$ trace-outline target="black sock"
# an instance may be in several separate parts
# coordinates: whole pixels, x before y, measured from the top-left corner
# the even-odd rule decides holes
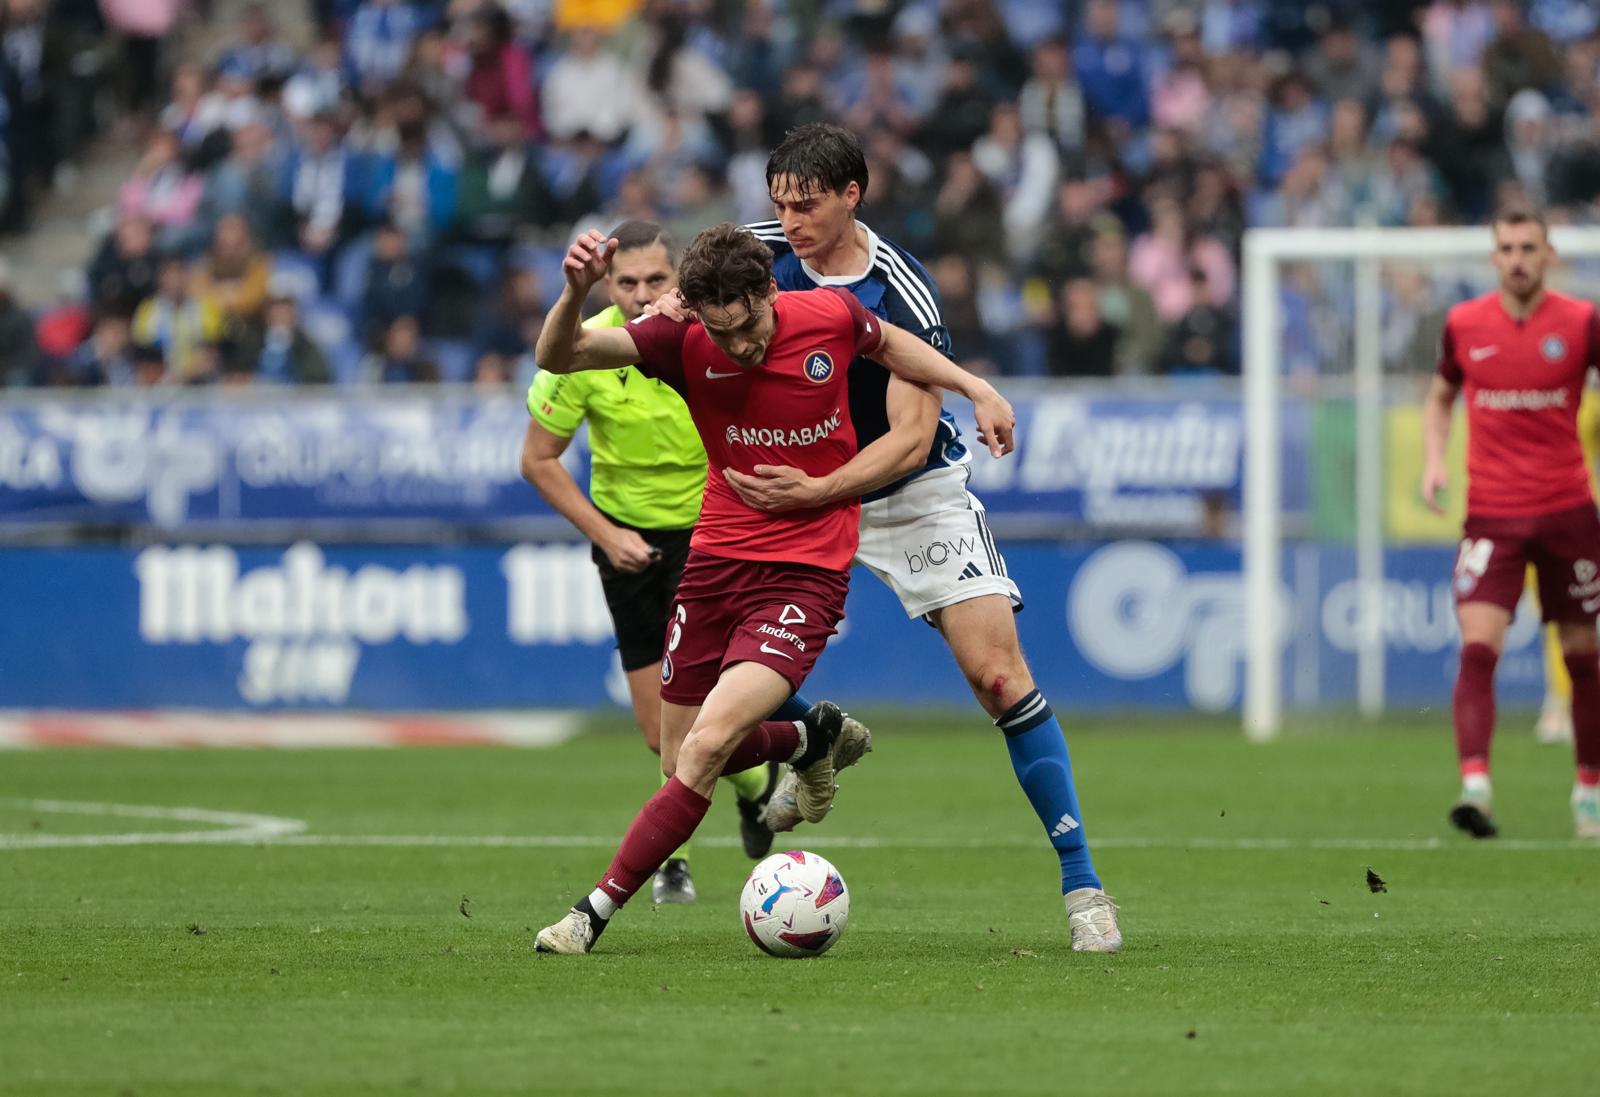
[[[588,916],[593,932],[595,940],[608,924],[608,920],[598,915],[591,903],[589,897],[586,896],[574,904],[574,908]]]
[[[817,705],[802,723],[806,729],[806,743],[803,752],[790,763],[795,770],[803,770],[821,760],[832,748],[842,722],[828,721],[834,726],[825,730],[816,717],[825,717],[831,714],[832,706],[825,703]]]

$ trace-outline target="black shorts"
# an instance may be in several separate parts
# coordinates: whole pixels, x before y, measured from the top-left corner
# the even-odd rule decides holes
[[[605,598],[613,621],[623,670],[631,671],[658,664],[662,656],[667,624],[681,575],[688,556],[692,530],[653,530],[639,529],[611,519],[617,525],[636,530],[647,543],[661,550],[660,558],[640,573],[619,572],[597,545],[592,550],[592,558],[599,571]]]

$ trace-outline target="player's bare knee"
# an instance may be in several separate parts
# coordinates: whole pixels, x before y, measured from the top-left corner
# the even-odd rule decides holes
[[[733,730],[716,724],[706,724],[691,730],[677,752],[675,776],[692,786],[708,774],[717,775],[737,744],[738,737]]]
[[[1019,651],[1012,653],[998,653],[964,664],[962,668],[969,685],[982,706],[993,716],[1000,716],[1019,700],[1033,690],[1034,684],[1025,662]]]

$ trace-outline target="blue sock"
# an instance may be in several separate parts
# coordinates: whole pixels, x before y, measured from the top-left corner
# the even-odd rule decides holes
[[[811,707],[811,703],[807,701],[798,694],[794,694],[773,712],[769,719],[794,721],[803,719]]]
[[[1063,893],[1086,887],[1101,888],[1101,882],[1095,872],[1085,836],[1065,736],[1051,708],[1038,690],[1031,691],[994,722],[1004,733],[1015,774],[1050,837],[1060,861]]]

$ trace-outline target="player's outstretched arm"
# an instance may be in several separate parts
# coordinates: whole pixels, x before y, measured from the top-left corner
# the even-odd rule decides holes
[[[979,433],[993,456],[999,457],[1014,451],[1015,414],[1009,402],[988,382],[957,366],[927,343],[891,324],[885,324],[878,348],[867,355],[901,378],[916,383],[946,389],[965,397],[973,403]]]
[[[753,476],[730,468],[724,470],[724,478],[746,504],[769,513],[820,506],[840,499],[860,497],[903,478],[924,464],[938,422],[941,405],[938,392],[922,385],[891,376],[886,397],[889,430],[853,456],[845,465],[824,477],[813,477],[793,466],[755,465]]]
[[[637,346],[626,328],[582,328],[581,308],[594,285],[604,278],[617,245],[616,239],[608,239],[595,230],[588,230],[573,244],[562,263],[566,284],[561,295],[548,314],[535,348],[536,362],[545,371],[562,374],[587,370],[626,367],[639,359]]]
[[[1444,513],[1443,494],[1448,485],[1446,458],[1453,414],[1453,408],[1460,386],[1441,376],[1434,375],[1423,408],[1424,468],[1421,486],[1421,494],[1426,505],[1436,513]]]

